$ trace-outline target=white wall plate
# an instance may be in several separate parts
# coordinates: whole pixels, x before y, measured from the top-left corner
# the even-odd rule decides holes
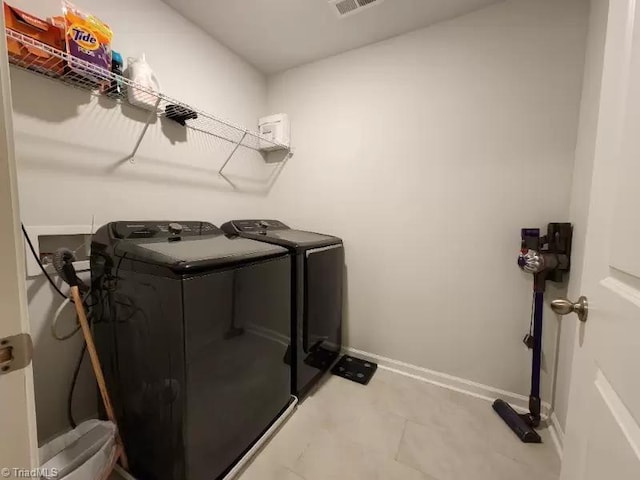
[[[90,266],[89,257],[92,229],[92,225],[67,225],[45,226],[24,226],[36,251],[42,258],[42,254],[53,253],[43,250],[49,245],[55,245],[55,249],[64,246],[76,251],[80,260],[74,263],[77,272],[89,270]],[[42,274],[42,273],[25,240],[25,250],[27,277],[35,277]],[[56,275],[54,268],[45,258],[43,262],[46,271],[51,275]],[[73,239],[66,245],[67,236],[80,236],[76,239]]]

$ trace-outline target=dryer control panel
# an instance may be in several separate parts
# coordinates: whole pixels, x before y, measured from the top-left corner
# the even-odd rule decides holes
[[[237,233],[256,233],[268,230],[282,230],[289,229],[289,227],[283,223],[277,220],[238,220],[230,222]]]
[[[157,238],[157,239],[177,237],[192,237],[196,236],[221,234],[223,232],[210,222],[180,221],[158,221],[132,222],[120,221],[112,223],[112,233],[115,238],[126,239]]]

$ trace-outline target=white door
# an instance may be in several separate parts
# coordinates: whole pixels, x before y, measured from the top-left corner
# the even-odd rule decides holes
[[[610,0],[606,39],[591,196],[581,294],[588,296],[590,312],[586,323],[579,323],[575,354],[561,480],[640,480],[640,1],[632,0]],[[561,320],[567,322],[578,322],[574,314]]]
[[[11,98],[9,78],[9,68],[6,53],[6,37],[1,33],[0,39],[0,240],[0,347],[2,339],[22,333],[29,333],[26,298],[24,248],[20,233],[13,137]],[[13,469],[30,469],[38,466],[34,394],[32,371],[30,365],[26,368],[0,375],[0,478],[18,478],[22,472]],[[0,14],[0,32],[4,32],[4,19]]]

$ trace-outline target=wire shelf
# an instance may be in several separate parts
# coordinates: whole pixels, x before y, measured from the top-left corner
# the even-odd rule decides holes
[[[149,118],[130,157],[134,157],[153,117],[165,117],[182,124],[191,129],[235,144],[234,148],[222,167],[220,173],[238,148],[243,147],[258,151],[284,150],[290,152],[289,146],[271,141],[258,133],[241,127],[139,84],[125,77],[106,70],[13,30],[6,28],[7,42],[18,42],[22,53],[18,56],[9,51],[9,61],[14,66],[55,80],[70,86],[90,92],[95,95],[103,95],[120,102],[127,102],[128,91],[132,89],[136,91],[136,97],[149,104]],[[147,109],[128,103],[136,108]]]

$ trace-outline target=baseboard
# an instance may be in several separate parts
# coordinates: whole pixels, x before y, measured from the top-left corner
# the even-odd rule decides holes
[[[549,419],[549,430],[557,450],[558,456],[562,459],[563,455],[564,435],[564,431],[555,412],[551,412]]]
[[[432,370],[349,347],[345,347],[344,352],[354,356],[363,358],[377,363],[380,368],[422,381],[488,401],[492,402],[498,398],[505,400],[517,410],[523,412],[528,411],[529,397],[511,392],[440,372]],[[548,418],[551,411],[551,405],[547,402],[542,402],[542,418]]]

